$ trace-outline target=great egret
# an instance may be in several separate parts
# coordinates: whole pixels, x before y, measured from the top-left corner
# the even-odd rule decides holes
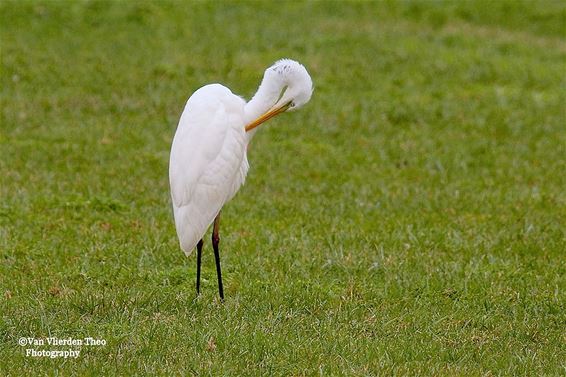
[[[304,66],[290,59],[282,59],[267,68],[257,92],[249,102],[234,94],[227,88],[219,84],[211,84],[200,88],[188,99],[178,125],[172,144],[170,157],[169,176],[176,229],[181,248],[188,257],[197,246],[197,266],[196,289],[200,294],[200,272],[203,242],[203,237],[209,227],[213,222],[212,243],[215,257],[220,299],[224,300],[219,251],[219,226],[220,212],[224,204],[232,198],[244,182],[249,168],[246,152],[247,146],[260,124],[281,113],[298,109],[310,100],[313,90],[312,81]]]

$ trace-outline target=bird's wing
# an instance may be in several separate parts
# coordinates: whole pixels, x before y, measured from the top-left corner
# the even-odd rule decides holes
[[[233,195],[234,183],[238,179],[245,153],[246,140],[242,115],[244,101],[224,88],[229,94],[215,91],[211,88],[204,87],[191,96],[183,113],[172,145],[170,161],[170,183],[176,227],[182,249],[189,254],[205,232],[226,201]]]
[[[173,142],[170,159],[170,181],[173,204],[178,207],[189,204],[193,196],[194,191],[199,181],[208,167],[220,153],[228,130],[225,125],[227,121],[227,115],[221,101],[214,101],[204,108],[200,107],[197,109],[188,107],[182,116],[176,133]]]

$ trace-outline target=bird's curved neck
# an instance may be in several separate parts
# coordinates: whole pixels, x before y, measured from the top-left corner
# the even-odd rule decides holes
[[[257,91],[253,97],[245,106],[245,119],[246,123],[251,122],[265,113],[274,106],[279,99],[285,86],[284,80],[277,80],[272,76],[264,77]]]

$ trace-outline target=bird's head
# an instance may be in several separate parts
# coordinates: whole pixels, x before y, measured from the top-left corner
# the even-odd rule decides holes
[[[310,100],[313,92],[313,85],[311,77],[303,65],[291,59],[281,59],[275,63],[265,71],[262,83],[252,102],[256,98],[277,98],[275,104],[266,112],[245,127],[246,131],[250,131],[262,123],[275,116],[286,111],[294,111],[300,108]]]
[[[272,81],[279,82],[283,85],[279,99],[274,107],[289,104],[286,110],[291,111],[297,110],[304,105],[310,100],[313,90],[312,79],[303,65],[291,59],[281,59],[268,68],[265,73],[265,77],[274,77]]]

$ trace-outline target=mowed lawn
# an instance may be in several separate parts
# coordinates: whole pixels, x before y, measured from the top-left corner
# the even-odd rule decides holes
[[[1,62],[0,194],[0,375],[327,375],[563,375],[566,371],[566,76],[566,7],[562,1],[392,2],[36,2],[0,2]],[[258,86],[265,68],[282,56],[297,59],[307,67],[316,86],[312,101],[299,112],[285,114],[263,126],[248,150],[251,169],[242,191],[222,210],[221,245],[226,301],[219,302],[210,236],[205,244],[202,295],[195,300],[195,257],[186,258],[179,248],[173,224],[168,185],[168,153],[178,119],[188,96],[205,83],[220,82],[249,100]],[[27,358],[20,337],[92,338],[105,339],[107,346],[83,346],[78,359]],[[63,350],[76,347],[43,346],[36,349]]]

